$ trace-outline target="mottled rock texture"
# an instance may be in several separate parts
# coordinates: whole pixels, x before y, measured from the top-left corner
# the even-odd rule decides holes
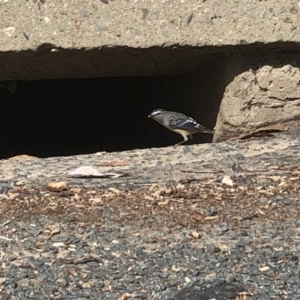
[[[298,18],[299,10],[298,2],[294,0],[274,1],[259,1],[247,0],[243,1],[229,0],[225,1],[209,0],[205,1],[193,0],[174,1],[170,0],[112,0],[107,4],[100,0],[50,1],[30,0],[26,1],[18,0],[1,0],[1,15],[5,16],[1,21],[1,50],[19,50],[34,49],[44,43],[50,43],[58,47],[69,48],[91,48],[105,46],[151,47],[166,44],[177,44],[194,46],[215,45],[236,45],[242,43],[289,41],[299,41],[299,35],[300,31]],[[24,32],[28,37],[24,36]]]
[[[105,1],[95,0],[54,1],[42,0],[0,0],[0,61],[1,69],[0,80],[59,78],[69,77],[117,76],[182,72],[187,72],[197,67],[197,61],[205,54],[212,54],[225,51],[225,47],[252,45],[259,43],[262,48],[264,44],[288,42],[295,43],[300,41],[299,6],[296,0],[276,1],[257,1],[247,0],[243,1],[229,0],[225,1],[213,0],[184,0],[180,1],[168,0],[109,0]],[[188,51],[179,51],[180,47],[193,47]],[[159,47],[167,48],[163,52]]]
[[[226,88],[219,112],[215,129],[216,133],[214,137],[214,141],[220,141],[262,128],[272,125],[284,125],[286,129],[294,130],[298,128],[300,121],[300,71],[297,66],[287,65],[278,68],[266,65],[257,70],[251,69],[235,77],[233,81]]]

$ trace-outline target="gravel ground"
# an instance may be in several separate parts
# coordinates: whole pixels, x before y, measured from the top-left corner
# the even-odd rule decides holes
[[[158,299],[175,300],[218,299],[300,299],[299,276],[300,222],[298,217],[300,180],[299,133],[294,133],[265,138],[216,144],[157,149],[137,150],[119,153],[102,153],[72,157],[40,159],[24,156],[1,161],[0,230],[0,299]],[[125,176],[117,178],[70,178],[67,174],[76,167],[90,164],[102,172],[112,172]],[[48,186],[50,182],[58,184],[56,190]]]

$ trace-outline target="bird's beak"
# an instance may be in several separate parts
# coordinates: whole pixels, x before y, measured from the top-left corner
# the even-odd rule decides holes
[[[151,118],[152,117],[151,113],[149,116],[148,114],[148,118]]]

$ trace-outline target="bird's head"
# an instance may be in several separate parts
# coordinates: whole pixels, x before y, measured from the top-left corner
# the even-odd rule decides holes
[[[165,115],[166,110],[162,109],[156,109],[152,111],[148,117],[149,118],[156,119],[154,120],[160,119],[160,118],[164,113]]]

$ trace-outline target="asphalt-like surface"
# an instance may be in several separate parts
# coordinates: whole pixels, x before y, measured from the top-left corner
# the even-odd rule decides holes
[[[299,299],[299,194],[300,181],[299,138],[297,132],[265,138],[216,144],[172,148],[139,150],[119,153],[103,153],[80,156],[42,159],[22,157],[1,161],[0,230],[0,299],[186,299]],[[67,174],[78,167],[90,165],[103,173],[113,173],[125,176],[117,178],[71,178]],[[64,182],[68,185],[59,184],[62,190],[53,191],[47,185],[52,182]]]

